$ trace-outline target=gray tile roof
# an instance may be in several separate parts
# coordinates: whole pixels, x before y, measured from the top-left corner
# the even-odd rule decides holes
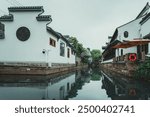
[[[0,21],[13,21],[13,15],[5,15],[0,17]]]
[[[23,6],[19,7],[10,7],[8,8],[9,12],[20,12],[33,11],[38,11],[39,12],[43,10],[43,6]]]
[[[40,15],[36,17],[37,21],[51,21],[52,19],[51,20],[51,15]]]

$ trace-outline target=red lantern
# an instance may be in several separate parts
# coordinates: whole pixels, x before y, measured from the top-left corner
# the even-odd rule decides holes
[[[135,62],[137,59],[137,57],[135,53],[133,54],[129,54],[129,60],[133,62]]]

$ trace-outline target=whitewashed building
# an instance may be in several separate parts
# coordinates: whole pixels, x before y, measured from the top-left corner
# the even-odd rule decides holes
[[[65,65],[75,64],[75,53],[72,46],[70,44],[67,39],[63,37],[63,35],[55,31],[51,28],[48,26],[51,22],[52,20],[50,15],[43,15],[44,11],[43,7],[41,6],[33,6],[35,7],[30,6],[26,7],[24,6],[22,7],[9,7],[8,9],[9,11],[9,15],[5,15],[0,17],[0,64],[5,65],[21,65],[26,66],[30,65],[35,66],[48,66],[46,67]]]
[[[117,27],[110,41],[107,45],[103,47],[104,51],[102,54],[103,56],[102,55],[103,60],[101,60],[105,63],[110,62],[120,62],[129,61],[127,60],[131,58],[131,60],[131,61],[135,59],[139,61],[143,61],[150,52],[150,44],[149,46],[150,39],[149,41],[150,37],[149,35],[150,31],[149,24],[147,23],[150,23],[149,17],[150,19],[150,12],[149,14],[150,7],[148,2],[145,7],[143,9],[135,19],[121,26]],[[131,57],[129,56],[131,55]]]

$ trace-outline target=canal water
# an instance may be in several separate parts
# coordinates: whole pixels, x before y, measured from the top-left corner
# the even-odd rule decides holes
[[[105,100],[136,99],[142,99],[147,100],[145,99],[150,99],[150,83],[148,82],[130,79],[121,77],[122,76],[117,76],[115,77],[109,73],[96,69],[84,69],[86,70],[81,70],[66,74],[61,75],[49,76],[10,76],[0,75],[0,99],[3,100]]]

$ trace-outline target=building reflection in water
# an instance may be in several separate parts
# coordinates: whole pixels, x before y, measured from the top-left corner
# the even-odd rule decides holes
[[[150,99],[150,83],[148,82],[136,80],[119,77],[118,76],[116,77],[113,76],[113,77],[109,75],[109,76],[103,72],[102,71],[103,76],[102,74],[102,89],[105,89],[108,96],[109,98],[110,96],[112,100],[121,100],[119,99],[128,100],[134,99],[136,100],[140,99],[141,100],[145,100]]]
[[[65,99],[65,98],[68,94],[68,93],[71,89],[71,88],[75,83],[76,78],[74,73],[70,73],[70,74],[63,75],[55,77],[56,78],[51,78],[47,76],[0,76],[0,99],[15,99],[13,100],[20,99],[38,99],[36,100],[43,99],[48,99],[52,100]]]
[[[78,71],[71,73],[62,75],[52,76],[53,77],[45,76],[15,76],[0,75],[0,99],[6,99],[4,100],[10,99],[15,100],[19,99],[36,100],[34,99],[38,100],[42,99],[55,100],[68,99],[68,97],[73,97],[77,95],[77,90],[82,88],[82,87],[84,84],[84,82],[90,82],[88,78],[81,77],[81,75],[86,74],[86,71]]]
[[[86,100],[84,99],[92,100],[90,99],[99,100],[103,100],[110,99],[114,100],[119,99],[117,100],[124,99],[150,99],[150,83],[148,82],[134,80],[120,77],[109,74],[106,72],[101,72],[98,70],[84,69],[72,73],[64,74],[60,74],[53,76],[7,76],[9,75],[5,76],[0,75],[0,99],[5,99],[5,100],[9,99],[16,100],[43,100],[62,100],[73,99],[77,100],[79,99]]]

